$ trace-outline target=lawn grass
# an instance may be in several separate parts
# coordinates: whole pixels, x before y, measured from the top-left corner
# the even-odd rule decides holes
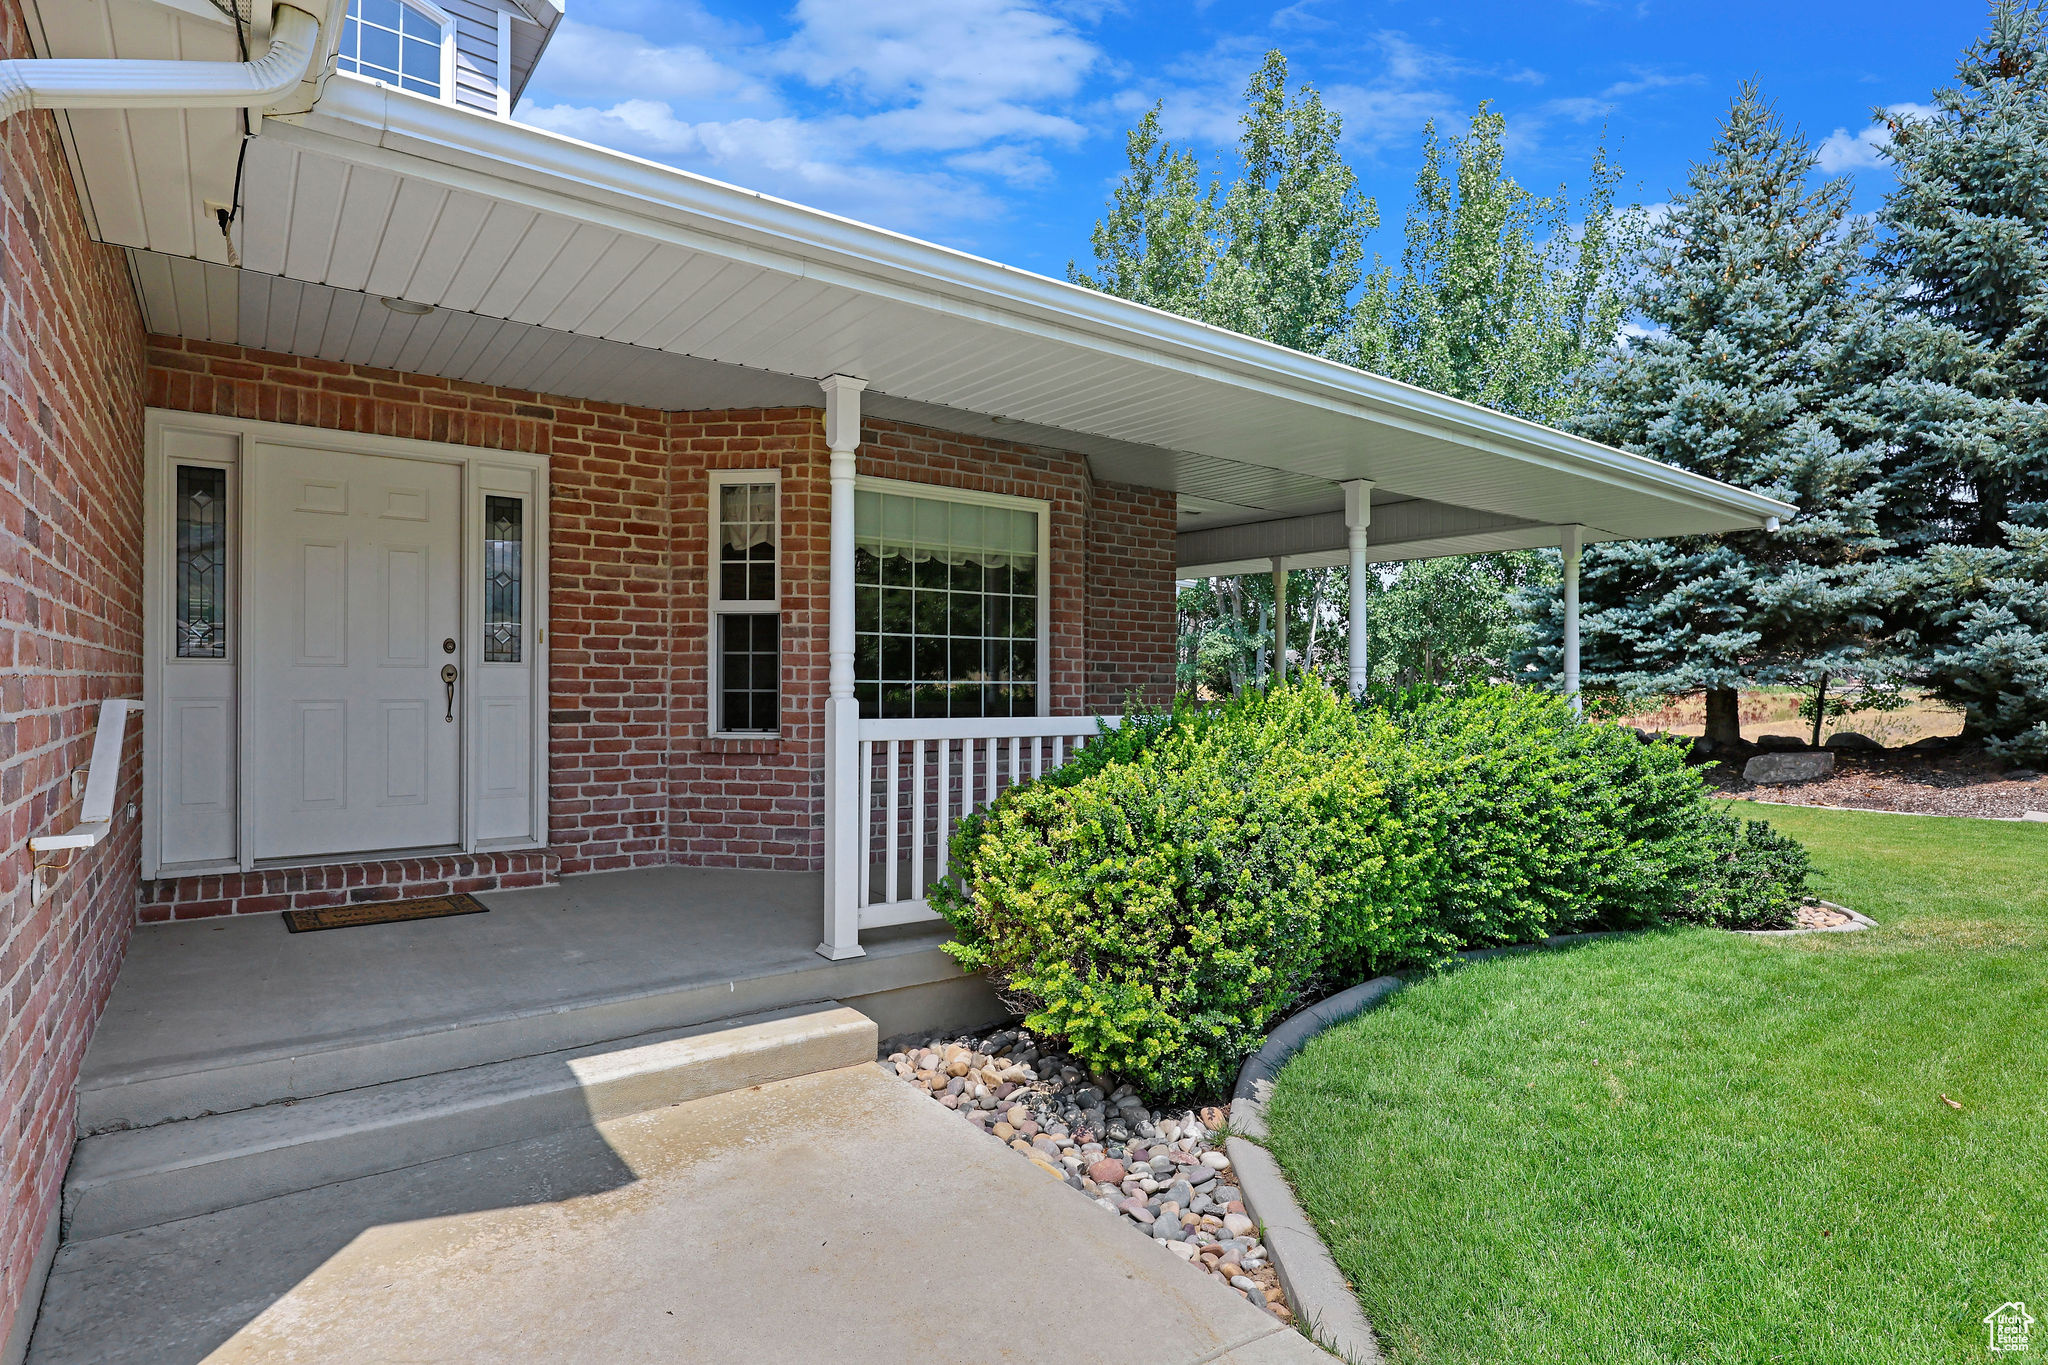
[[[1273,1145],[1393,1359],[1402,1362],[1839,1362],[1854,1365],[1987,1359],[1983,1315],[2007,1300],[2025,1300],[2042,1320],[2035,1349],[2048,1351],[2048,826],[1769,807],[1747,809],[1806,841],[1820,870],[1817,891],[1877,919],[1878,930],[1765,940],[1693,928],[1595,940],[1576,947],[1489,960],[1411,984],[1375,1010],[1316,1039],[1282,1074],[1269,1111]]]

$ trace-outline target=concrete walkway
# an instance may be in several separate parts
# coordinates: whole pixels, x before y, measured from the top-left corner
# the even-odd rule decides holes
[[[864,1064],[683,1104],[558,1135],[64,1247],[52,1274],[28,1358],[33,1362],[453,1361],[874,1362],[1107,1361],[1195,1365],[1279,1365],[1330,1360],[1302,1337],[878,1069]]]

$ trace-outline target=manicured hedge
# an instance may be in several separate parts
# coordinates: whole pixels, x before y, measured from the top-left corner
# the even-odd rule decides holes
[[[950,850],[957,878],[932,888],[932,900],[958,931],[952,950],[968,968],[984,970],[1033,1028],[1064,1037],[1075,1055],[1162,1098],[1221,1093],[1238,1063],[1303,998],[1389,968],[1437,963],[1462,948],[1533,940],[1553,933],[1684,920],[1746,925],[1784,922],[1804,894],[1805,862],[1797,844],[1714,811],[1676,744],[1645,744],[1632,731],[1582,721],[1557,697],[1516,687],[1479,687],[1354,704],[1311,678],[1211,707],[1136,716],[1045,779],[1012,789],[957,830]]]

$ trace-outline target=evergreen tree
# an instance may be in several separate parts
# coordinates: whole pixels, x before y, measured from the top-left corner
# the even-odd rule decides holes
[[[1554,425],[1570,417],[1580,392],[1570,379],[1606,352],[1622,320],[1621,272],[1632,218],[1613,209],[1614,172],[1603,152],[1596,154],[1575,226],[1566,196],[1538,197],[1504,173],[1505,119],[1482,103],[1466,136],[1451,140],[1449,168],[1434,122],[1425,127],[1422,164],[1408,218],[1399,278],[1383,269],[1369,277],[1358,311],[1351,358],[1363,368]]]
[[[1839,179],[1808,187],[1817,157],[1798,131],[1786,127],[1753,86],[1735,99],[1712,149],[1651,235],[1632,303],[1649,330],[1591,372],[1586,407],[1572,425],[1596,439],[1787,501],[1799,509],[1778,531],[1591,546],[1582,566],[1583,642],[1589,679],[1637,696],[1707,692],[1709,739],[1737,741],[1736,689],[1784,683],[1823,687],[1831,676],[1887,681],[1896,663],[1881,650],[1877,607],[1894,589],[1879,526],[1879,448],[1854,435],[1853,380],[1844,356],[1856,327],[1867,230],[1849,217],[1850,186]],[[1562,615],[1548,597],[1539,666],[1556,669]]]
[[[1937,694],[1965,706],[1969,724],[1994,751],[2014,757],[2048,758],[2048,474],[2048,41],[2040,5],[2003,0],[1992,9],[1989,33],[1963,53],[1955,85],[1934,92],[1932,117],[1887,116],[1897,180],[1879,216],[1886,233],[1877,257],[1885,286],[1883,319],[1863,351],[1875,375],[1865,398],[1869,430],[1889,443],[1884,531],[1918,555],[1917,588],[1902,601],[1928,655],[1927,677]]]

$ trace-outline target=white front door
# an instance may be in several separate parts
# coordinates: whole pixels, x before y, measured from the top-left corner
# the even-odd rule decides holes
[[[262,444],[253,463],[252,565],[256,567],[248,615],[250,825],[254,858],[265,859],[453,846],[460,844],[463,656],[461,608],[462,471],[456,464]]]

